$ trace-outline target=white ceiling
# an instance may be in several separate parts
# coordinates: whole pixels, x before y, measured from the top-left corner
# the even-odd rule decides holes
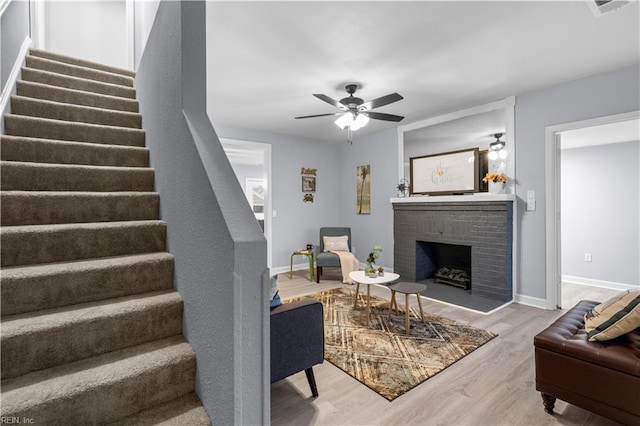
[[[640,62],[640,13],[638,1],[597,18],[586,1],[445,1],[383,2],[377,1],[323,2],[214,2],[208,2],[208,108],[213,124],[323,140],[344,142],[346,135],[333,124],[334,116],[294,121],[295,116],[335,112],[335,108],[313,97],[312,93],[322,93],[338,100],[346,95],[343,88],[347,82],[358,82],[364,87],[356,93],[366,101],[396,91],[406,99],[376,110],[406,117],[402,125],[446,112],[477,105],[568,81],[634,65]],[[396,123],[371,120],[368,126],[355,133],[354,137],[396,127]]]

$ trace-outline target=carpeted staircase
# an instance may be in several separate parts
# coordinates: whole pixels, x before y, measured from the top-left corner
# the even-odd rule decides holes
[[[174,258],[166,250],[166,224],[159,219],[159,195],[154,192],[154,172],[150,165],[131,72],[32,49],[28,56],[11,103],[11,113],[4,117],[6,135],[0,136],[1,176],[1,394],[1,418],[33,419],[33,424],[211,424],[209,419],[194,391],[196,360],[193,350],[182,335],[183,301],[173,288]]]

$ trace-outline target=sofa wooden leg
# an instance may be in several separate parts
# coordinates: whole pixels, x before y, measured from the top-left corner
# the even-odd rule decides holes
[[[306,369],[305,371],[311,390],[313,398],[314,397],[318,397],[318,393],[314,375],[312,368],[311,366],[310,368]]]
[[[541,395],[543,402],[545,411],[550,414],[554,414],[553,410],[555,405],[556,397],[554,397],[545,393],[541,393]]]
[[[322,272],[322,268],[320,267],[316,267],[316,283],[319,283],[320,281],[320,276]]]

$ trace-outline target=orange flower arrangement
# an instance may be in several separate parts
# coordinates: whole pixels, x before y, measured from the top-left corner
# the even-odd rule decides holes
[[[489,182],[504,183],[508,180],[506,174],[502,173],[499,174],[495,173],[487,173],[485,177],[483,179],[484,182]]]

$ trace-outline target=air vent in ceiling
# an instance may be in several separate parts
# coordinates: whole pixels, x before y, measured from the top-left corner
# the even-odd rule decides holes
[[[630,0],[590,0],[588,3],[591,8],[593,12],[596,16],[600,16],[606,13],[611,12],[620,8],[630,3]]]

